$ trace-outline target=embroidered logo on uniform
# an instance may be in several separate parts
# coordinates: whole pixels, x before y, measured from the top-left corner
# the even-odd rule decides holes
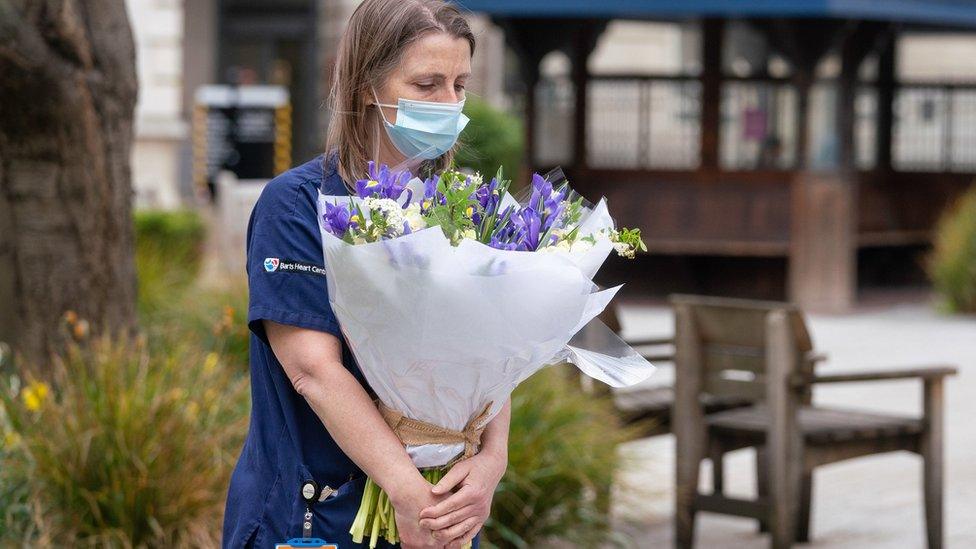
[[[275,258],[266,258],[264,262],[264,266],[267,272],[290,272],[310,274],[322,276],[326,276],[326,271],[322,266],[300,261]]]

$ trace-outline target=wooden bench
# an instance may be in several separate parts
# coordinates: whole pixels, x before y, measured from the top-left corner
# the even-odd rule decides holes
[[[625,425],[640,423],[643,427],[638,436],[655,436],[671,433],[671,415],[674,398],[673,384],[654,384],[648,386],[612,392],[615,407]],[[640,352],[647,360],[659,368],[654,380],[665,374],[665,370],[672,367],[674,362],[674,337],[645,337],[643,338],[621,338],[629,345]],[[734,397],[705,395],[701,399],[701,404],[706,413],[718,412],[750,405],[752,401]],[[612,307],[607,307],[598,318],[614,332],[621,335],[621,327],[618,315]],[[601,383],[595,383],[580,373],[582,382],[587,385],[590,391],[605,394],[611,394],[609,387]]]
[[[817,466],[866,455],[903,450],[920,454],[924,460],[923,479],[928,548],[942,548],[943,459],[943,377],[957,373],[949,366],[817,376],[814,366],[824,358],[812,352],[812,344],[802,313],[791,304],[690,296],[672,296],[676,324],[673,428],[676,438],[675,546],[684,549],[693,546],[695,513],[699,510],[756,518],[762,531],[771,531],[771,547],[779,549],[809,539],[813,471]],[[919,379],[923,381],[924,415],[920,418],[812,405],[812,388],[815,384],[890,380]],[[731,451],[749,447],[757,448],[757,499],[749,500],[724,496],[723,455]],[[705,396],[745,399],[751,405],[709,414],[700,403]],[[700,463],[707,457],[713,464],[713,493],[705,494],[698,492]]]

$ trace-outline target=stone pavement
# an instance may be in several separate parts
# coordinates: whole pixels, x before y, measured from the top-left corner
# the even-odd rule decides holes
[[[945,508],[946,547],[953,549],[976,548],[976,317],[942,316],[925,304],[879,306],[845,315],[810,315],[808,319],[816,350],[829,354],[829,361],[820,365],[820,373],[940,363],[957,364],[961,374],[948,380],[946,389]],[[800,547],[829,548],[904,549],[925,547],[921,481],[921,460],[917,455],[901,452],[856,459],[819,468],[814,477],[811,543]],[[620,450],[629,463],[618,487],[615,509],[620,530],[633,536],[641,547],[670,547],[672,543],[673,439],[670,435],[634,441]],[[819,386],[815,391],[815,403],[908,414],[921,413],[921,382],[912,380]],[[697,548],[768,548],[768,537],[758,534],[753,520],[700,512],[696,532]],[[672,314],[664,307],[625,305],[620,310],[624,333],[631,337],[672,334]],[[746,449],[726,456],[727,493],[755,497],[754,451]],[[709,486],[709,464],[703,466],[703,490]]]

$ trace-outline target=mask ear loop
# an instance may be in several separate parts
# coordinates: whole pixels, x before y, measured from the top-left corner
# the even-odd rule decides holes
[[[385,118],[385,114],[383,111],[383,107],[397,109],[400,107],[398,105],[386,104],[380,102],[374,88],[371,87],[371,91],[374,97],[374,104],[378,109],[383,122],[390,125],[395,125],[395,120],[392,124]]]

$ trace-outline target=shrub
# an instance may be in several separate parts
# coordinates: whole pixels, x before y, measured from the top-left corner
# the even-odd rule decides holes
[[[613,540],[609,520],[610,487],[620,464],[616,445],[634,437],[637,428],[622,428],[610,398],[581,394],[574,366],[554,366],[540,371],[517,388],[513,395],[508,468],[494,495],[491,517],[485,526],[486,541],[501,547],[535,547],[546,541],[565,541],[581,547],[594,547]],[[572,377],[568,376],[564,368],[573,368]]]
[[[521,120],[507,113],[497,110],[481,99],[472,96],[466,100],[464,112],[471,120],[462,134],[462,144],[456,157],[456,165],[474,169],[489,177],[495,174],[499,166],[504,166],[505,172],[510,177],[517,174],[521,165],[524,145]]]
[[[164,352],[175,345],[190,344],[206,352],[214,352],[220,355],[222,362],[242,373],[248,373],[249,332],[246,320],[248,298],[246,284],[243,280],[226,280],[219,283],[206,283],[199,281],[179,291],[164,292],[150,298],[158,304],[142,315],[142,327],[147,336],[151,351]]]
[[[165,352],[169,348],[182,342],[191,342],[203,350],[219,353],[224,361],[245,372],[248,361],[248,331],[246,323],[247,289],[243,279],[203,280],[199,277],[206,230],[200,215],[192,211],[162,212],[156,210],[136,213],[136,264],[139,287],[138,307],[142,326],[153,351]]]
[[[929,272],[935,288],[940,295],[945,308],[951,312],[976,312],[976,185],[957,201],[938,223],[933,250],[929,260]]]
[[[138,301],[140,313],[149,314],[166,303],[174,293],[186,287],[197,277],[200,269],[206,232],[205,225],[199,214],[190,210],[180,211],[139,211],[134,214],[135,232],[135,260],[138,279]]]
[[[218,545],[224,498],[233,464],[246,432],[248,398],[247,381],[234,370],[220,366],[220,357],[188,347],[171,348],[168,353],[149,353],[144,338],[132,340],[102,336],[70,345],[62,355],[53,357],[51,364],[18,367],[14,373],[5,369],[0,376],[0,408],[5,419],[5,435],[12,443],[6,451],[3,477],[18,479],[25,491],[21,514],[29,514],[28,524],[20,523],[3,542],[44,545],[142,547],[205,547]],[[69,316],[66,327],[71,330],[76,321]]]

